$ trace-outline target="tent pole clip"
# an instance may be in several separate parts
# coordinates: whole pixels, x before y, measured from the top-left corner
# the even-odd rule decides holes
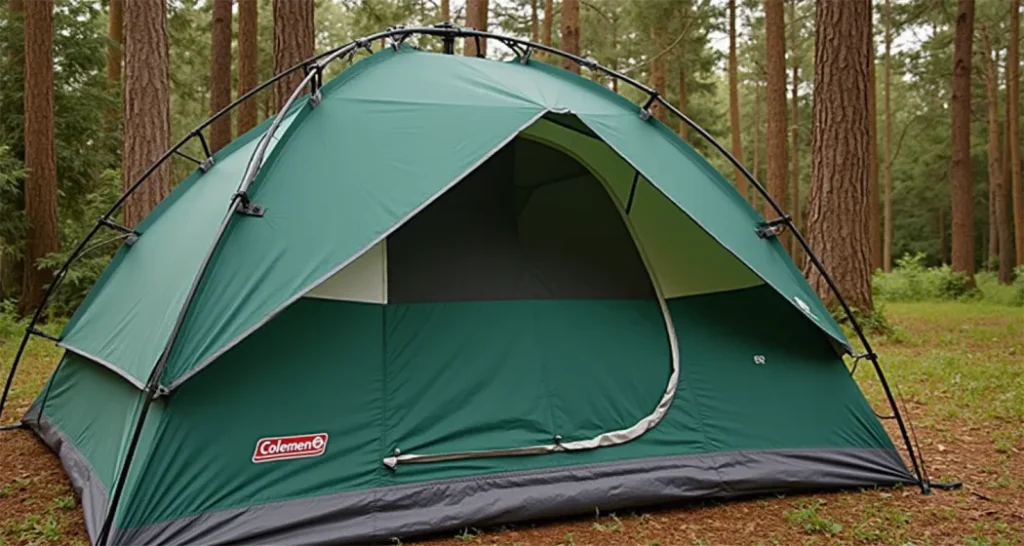
[[[209,171],[215,163],[213,156],[209,156],[204,160],[200,163],[198,168],[204,173]]]
[[[645,121],[649,120],[652,116],[652,112],[651,108],[659,96],[657,91],[653,91],[649,94],[649,98],[641,108],[640,115],[641,119]]]
[[[257,217],[262,217],[265,212],[265,207],[252,202],[245,191],[240,191],[235,194],[235,198],[239,200],[236,211],[243,215]]]
[[[522,65],[526,65],[529,63],[533,50],[531,47],[527,47],[523,53],[519,58],[519,63]]]
[[[791,216],[785,215],[780,218],[775,219],[770,221],[761,223],[755,230],[758,236],[763,239],[775,237],[782,233],[791,221]]]

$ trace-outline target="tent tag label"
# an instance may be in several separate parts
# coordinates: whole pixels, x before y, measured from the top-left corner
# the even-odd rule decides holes
[[[262,438],[258,440],[252,458],[252,463],[258,463],[281,460],[321,456],[325,451],[328,440],[328,433],[311,434],[291,436]]]

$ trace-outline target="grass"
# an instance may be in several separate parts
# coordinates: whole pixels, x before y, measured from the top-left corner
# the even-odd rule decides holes
[[[772,496],[745,501],[646,509],[641,513],[593,513],[588,517],[495,529],[468,529],[433,540],[430,544],[565,545],[627,544],[648,545],[740,544],[745,545],[920,545],[1024,546],[1024,308],[1000,305],[984,300],[941,302],[887,303],[885,313],[894,330],[885,339],[872,339],[891,384],[898,385],[934,481],[963,480],[962,490],[922,496],[914,487],[789,496]],[[0,546],[26,545],[53,546],[86,542],[78,503],[55,460],[26,432],[0,433]],[[50,342],[32,341],[12,393],[12,409],[2,420],[9,423],[29,405],[60,355]],[[862,362],[854,376],[879,414],[889,412],[882,390],[870,367]],[[5,325],[0,314],[0,357],[5,372],[17,346],[16,328]],[[889,420],[884,423],[898,444],[899,433]]]

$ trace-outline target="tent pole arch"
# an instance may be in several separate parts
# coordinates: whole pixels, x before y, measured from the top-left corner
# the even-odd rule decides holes
[[[153,399],[160,394],[158,381],[182,322],[209,262],[231,218],[241,205],[248,206],[246,192],[257,174],[263,154],[282,118],[281,114],[291,107],[305,86],[312,84],[314,94],[319,87],[323,69],[332,62],[360,48],[370,49],[370,44],[377,39],[390,39],[392,46],[397,48],[411,35],[437,36],[444,40],[446,52],[451,53],[454,38],[490,39],[500,42],[523,59],[528,59],[533,50],[544,51],[572,61],[584,67],[624,82],[647,94],[649,98],[641,108],[643,116],[654,102],[660,102],[703,137],[728,159],[767,200],[794,234],[839,301],[867,352],[865,356],[871,360],[893,410],[923,492],[929,491],[929,484],[922,473],[905,424],[877,359],[862,329],[818,257],[779,206],[741,163],[704,129],[662,98],[655,90],[623,74],[590,60],[552,47],[522,39],[453,26],[447,22],[435,26],[408,28],[393,28],[358,39],[315,56],[294,66],[266,81],[237,99],[192,130],[144,172],[105,213],[62,265],[29,323],[7,377],[0,405],[2,411],[19,363],[30,336],[42,334],[35,327],[54,290],[88,243],[103,226],[127,230],[109,219],[135,190],[158,168],[193,138],[199,138],[209,161],[210,155],[201,131],[244,101],[300,68],[306,68],[306,77],[300,82],[259,143],[214,241],[195,278],[168,342],[148,381],[147,396],[136,420],[136,425],[97,544],[106,543],[114,515],[148,411]]]

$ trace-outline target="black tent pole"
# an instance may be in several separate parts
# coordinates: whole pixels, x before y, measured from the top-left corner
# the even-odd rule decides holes
[[[261,136],[261,140],[251,156],[246,175],[240,183],[238,190],[233,196],[213,241],[198,269],[166,343],[155,366],[151,371],[146,382],[145,399],[135,420],[135,425],[102,525],[95,544],[104,545],[109,539],[116,513],[146,421],[148,414],[153,402],[157,397],[167,393],[159,383],[185,319],[213,256],[231,220],[236,213],[242,212],[241,208],[249,205],[246,190],[257,172],[268,144],[271,140],[285,114],[302,93],[304,87],[311,84],[320,74],[320,70],[310,70],[296,88],[277,114],[268,130]]]

